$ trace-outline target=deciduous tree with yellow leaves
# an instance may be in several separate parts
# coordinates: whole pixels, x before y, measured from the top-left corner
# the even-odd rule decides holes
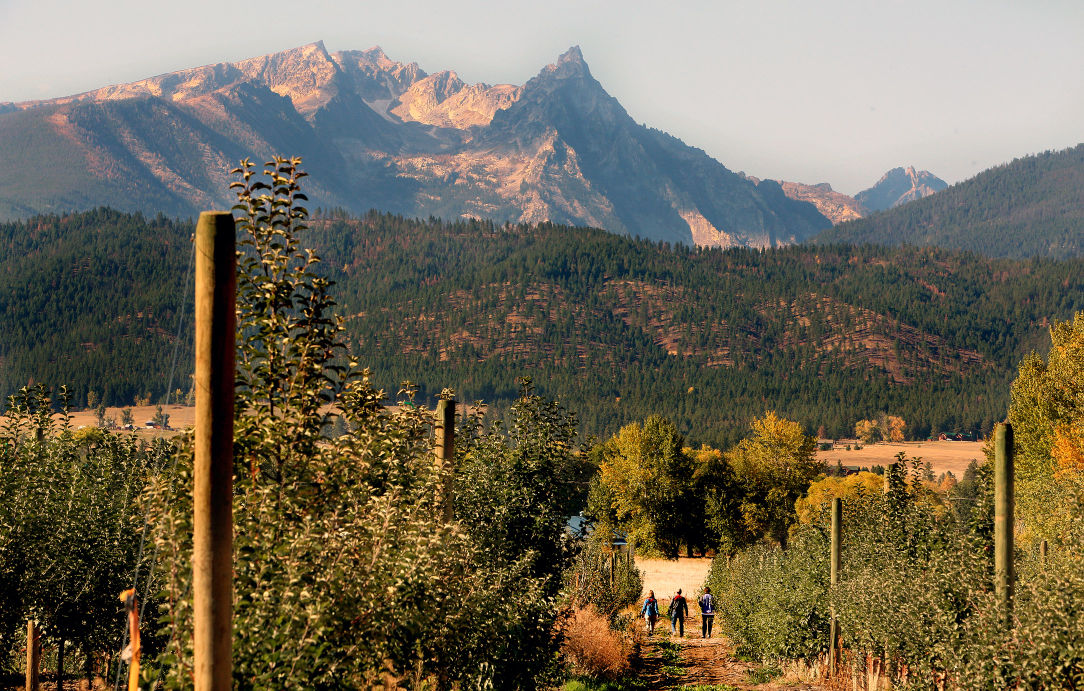
[[[1017,508],[1024,539],[1044,539],[1063,544],[1084,544],[1084,520],[1078,519],[1084,507],[1084,312],[1078,312],[1074,319],[1056,323],[1050,328],[1051,346],[1046,360],[1033,351],[1021,363],[1018,376],[1012,385],[1009,418],[1013,425],[1016,450],[1017,488]]]
[[[743,533],[741,542],[752,543],[764,537],[769,537],[785,545],[789,526],[794,520],[794,502],[804,494],[811,482],[823,470],[823,464],[815,458],[816,440],[805,433],[800,424],[780,417],[773,412],[766,412],[764,416],[753,420],[751,427],[752,435],[740,441],[738,445],[726,453],[725,457],[742,488],[742,497],[739,508]]]
[[[855,436],[865,443],[873,443],[879,441],[900,442],[904,441],[904,431],[906,424],[902,417],[881,413],[876,419],[860,420],[855,427]]]

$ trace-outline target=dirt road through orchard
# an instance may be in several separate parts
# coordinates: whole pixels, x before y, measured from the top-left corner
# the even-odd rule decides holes
[[[724,635],[705,639],[700,638],[700,616],[694,616],[686,621],[686,637],[669,636],[668,623],[665,619],[660,622],[655,634],[648,638],[642,652],[643,664],[640,675],[650,691],[669,691],[700,685],[715,685],[719,691],[728,691],[754,689],[761,691],[823,691],[823,687],[792,674],[786,675],[781,674],[765,680],[757,677],[765,673],[759,664],[737,659],[732,643]]]

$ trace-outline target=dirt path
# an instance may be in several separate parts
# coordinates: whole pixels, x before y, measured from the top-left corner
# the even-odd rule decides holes
[[[666,691],[701,685],[717,685],[719,691],[733,691],[753,689],[760,691],[777,691],[785,689],[793,691],[822,691],[822,687],[794,676],[778,674],[766,682],[757,678],[758,673],[765,676],[761,665],[739,659],[735,656],[733,645],[725,636],[714,635],[707,639],[700,638],[700,617],[694,616],[688,619],[684,638],[669,635],[669,621],[661,620],[655,634],[647,640],[643,648],[640,675],[651,691]]]

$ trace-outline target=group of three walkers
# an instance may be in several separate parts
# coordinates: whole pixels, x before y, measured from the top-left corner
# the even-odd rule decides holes
[[[684,637],[684,618],[689,615],[688,603],[679,588],[671,600],[667,612],[671,625],[671,633]],[[714,600],[709,587],[705,587],[703,595],[699,598],[698,603],[701,611],[702,631],[702,638],[710,638],[715,611]],[[659,610],[658,603],[653,590],[649,590],[648,595],[641,609],[641,614],[645,619],[649,636],[654,630],[655,624],[659,617]]]

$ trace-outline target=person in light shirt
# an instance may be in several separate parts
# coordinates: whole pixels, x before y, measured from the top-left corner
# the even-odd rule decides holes
[[[712,625],[715,611],[714,600],[709,587],[705,586],[703,594],[698,601],[701,610],[702,624],[702,638],[711,638]]]

